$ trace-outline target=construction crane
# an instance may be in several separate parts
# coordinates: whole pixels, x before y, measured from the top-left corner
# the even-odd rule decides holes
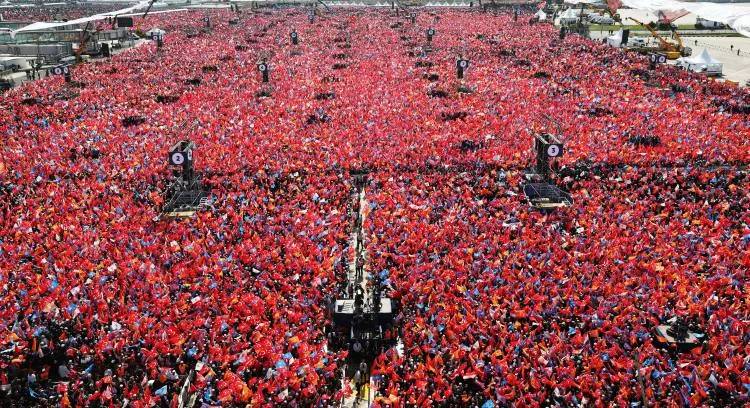
[[[684,46],[683,40],[676,29],[673,29],[672,31],[674,39],[677,41],[677,46],[680,51],[682,56],[688,56],[692,55],[692,49],[689,47]]]
[[[88,22],[80,34],[79,40],[78,47],[75,51],[75,58],[77,63],[82,62],[82,54],[87,50],[88,44],[91,39],[91,32],[89,28],[91,26],[91,22]]]
[[[658,34],[658,32],[648,25],[631,17],[629,19],[646,28],[651,34],[655,38],[659,41],[658,51],[663,52],[668,59],[676,59],[683,56],[689,56],[693,50],[684,46],[681,39],[675,30],[673,32],[678,41],[678,44],[671,43]],[[645,49],[646,53],[652,49]]]
[[[326,11],[329,11],[330,13],[331,10],[329,6],[321,0],[317,0],[317,3],[319,3],[323,5],[325,7]]]
[[[153,6],[155,0],[151,0],[148,5],[142,17],[142,18],[146,19],[145,18],[148,14]]]

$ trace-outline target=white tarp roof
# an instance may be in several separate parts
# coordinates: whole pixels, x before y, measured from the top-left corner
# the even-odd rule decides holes
[[[750,5],[747,4],[702,2],[690,2],[675,0],[622,0],[623,5],[631,8],[653,12],[657,12],[663,10],[675,11],[682,10],[688,11],[702,18],[725,24],[745,36],[750,37]],[[583,3],[591,4],[603,2],[598,0],[566,0],[566,3],[576,4]]]
[[[547,16],[545,12],[540,9],[535,15],[537,17],[541,20],[547,19],[546,18]]]
[[[141,1],[134,6],[114,11],[68,21],[66,22],[36,22],[11,32],[11,36],[14,37],[18,33],[32,31],[36,31],[47,30],[52,28],[61,27],[72,25],[83,24],[94,21],[98,21],[117,16],[122,16],[140,9],[144,9],[148,7],[149,1]]]
[[[151,33],[164,34],[167,33],[163,30],[155,27],[146,32],[146,35],[150,36],[153,34]]]

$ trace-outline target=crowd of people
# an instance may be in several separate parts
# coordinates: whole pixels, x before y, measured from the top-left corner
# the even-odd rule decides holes
[[[378,406],[728,406],[750,402],[750,340],[748,283],[750,222],[747,164],[750,158],[749,92],[665,66],[649,70],[647,58],[573,35],[561,39],[553,25],[533,24],[511,12],[423,9],[412,19],[391,9],[320,9],[313,17],[304,9],[195,11],[135,19],[139,30],[165,29],[163,47],[150,42],[107,59],[72,67],[72,84],[52,76],[7,92],[0,106],[0,264],[0,406],[177,406],[183,386],[205,406],[331,406],[353,392],[340,382],[348,351],[329,347],[330,304],[340,293],[348,224],[347,209],[352,169],[368,169],[367,268],[378,275],[400,308],[394,324],[403,347],[383,350],[370,365]],[[572,193],[574,204],[548,215],[530,210],[518,185],[531,162],[533,135],[553,131],[564,140],[564,155],[554,163],[556,183]],[[196,142],[195,165],[210,193],[211,205],[185,220],[159,217],[171,173],[166,160],[169,147],[183,138]],[[687,353],[659,346],[652,328],[677,316],[705,335],[702,345]],[[456,61],[460,56],[471,62],[462,80],[456,79]],[[272,68],[265,84],[257,64],[263,60]],[[425,30],[436,29],[428,47]],[[291,44],[291,31],[298,32],[299,44]]]
[[[93,4],[55,3],[51,5],[43,5],[25,3],[24,5],[18,5],[14,7],[8,6],[0,9],[0,21],[40,22],[63,21],[73,20],[94,15],[113,11],[127,7],[128,2],[116,3],[109,2],[106,4]]]

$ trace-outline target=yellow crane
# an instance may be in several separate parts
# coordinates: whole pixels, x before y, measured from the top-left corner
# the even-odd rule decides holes
[[[662,37],[650,26],[631,17],[629,19],[646,28],[651,34],[655,38],[659,41],[659,46],[658,50],[664,53],[668,59],[676,59],[682,56],[689,56],[692,51],[684,46],[681,39],[678,34],[674,31],[675,36],[678,41],[678,44],[671,43]]]
[[[75,57],[76,63],[82,63],[82,54],[87,53],[88,44],[91,39],[91,32],[89,28],[91,24],[89,21],[81,32],[79,38],[78,47],[75,51]]]
[[[692,53],[692,49],[689,47],[684,46],[683,41],[681,37],[676,29],[673,29],[673,36],[678,43],[677,42],[677,47],[680,52],[682,56],[690,56]]]

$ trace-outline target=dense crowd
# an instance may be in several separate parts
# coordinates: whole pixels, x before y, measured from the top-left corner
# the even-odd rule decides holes
[[[122,3],[94,4],[69,4],[57,3],[53,5],[38,5],[18,7],[12,7],[0,8],[0,21],[4,20],[9,21],[36,22],[67,21],[113,11],[127,7],[128,2]]]
[[[573,35],[560,39],[554,27],[495,12],[422,10],[414,23],[390,10],[346,9],[323,12],[311,21],[303,9],[254,12],[198,11],[136,19],[142,32],[157,26],[167,32],[161,49],[151,42],[108,59],[73,67],[73,85],[53,76],[7,92],[0,107],[0,273],[0,405],[9,406],[48,405],[73,406],[175,406],[185,378],[194,373],[188,391],[205,405],[329,406],[346,396],[339,377],[347,352],[328,348],[328,305],[337,297],[347,236],[347,198],[352,185],[349,169],[370,169],[372,182],[367,191],[371,210],[365,223],[369,270],[380,275],[399,308],[396,325],[404,350],[386,349],[371,365],[377,391],[376,406],[635,405],[743,405],[750,401],[750,341],[748,284],[750,221],[747,164],[750,159],[750,117],[742,111],[750,102],[748,92],[668,67],[649,70],[646,58]],[[573,193],[574,205],[547,215],[530,210],[518,188],[524,170],[531,162],[532,136],[543,131],[559,133],[565,141],[565,155],[555,163],[557,183]],[[158,218],[169,176],[165,152],[181,138],[196,142],[196,167],[210,191],[211,206],[188,219]],[[704,344],[684,354],[655,344],[651,329],[677,315],[705,333]],[[471,61],[464,80],[456,80],[456,60],[460,55]],[[271,65],[270,82],[263,85],[256,64],[263,59]],[[427,27],[437,30],[429,51],[424,48]],[[300,45],[289,44],[292,28],[299,33]]]

